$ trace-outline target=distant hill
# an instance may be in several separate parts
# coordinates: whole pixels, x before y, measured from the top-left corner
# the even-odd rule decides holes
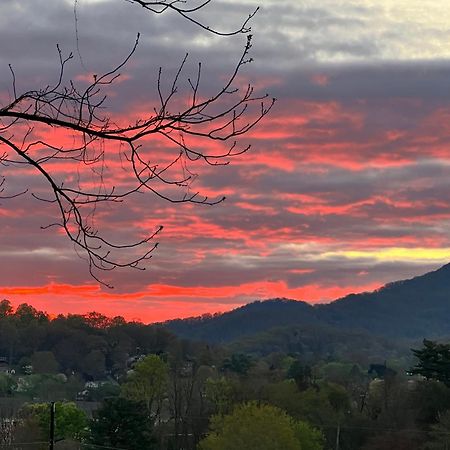
[[[212,342],[230,342],[275,328],[291,326],[307,325],[319,328],[324,327],[358,331],[389,338],[419,339],[450,335],[450,263],[437,270],[411,279],[390,283],[371,293],[351,294],[328,304],[312,305],[305,302],[285,299],[276,299],[254,302],[223,314],[166,322],[165,326],[181,337]]]
[[[264,301],[256,301],[222,314],[208,315],[193,318],[173,320],[165,323],[166,327],[181,337],[212,342],[228,342],[244,336],[251,335],[272,328],[282,326],[309,324],[320,324],[321,320],[317,316],[317,309],[305,302],[283,299],[273,299]]]
[[[315,306],[318,316],[327,323],[337,326],[346,328],[366,330],[372,333],[389,337],[398,337],[413,338],[446,336],[450,334],[450,263],[435,271],[407,280],[390,283],[376,291],[370,293],[352,294],[326,305],[319,305]]]
[[[313,325],[285,326],[254,334],[250,336],[243,336],[227,345],[232,352],[237,353],[255,354],[259,356],[266,356],[270,354],[286,354],[300,356],[302,360],[314,365],[320,361],[349,361],[360,364],[364,368],[375,361],[382,362],[388,360],[397,360],[401,358],[411,358],[411,347],[420,347],[421,341],[407,341],[400,339],[389,339],[379,336],[375,336],[366,332],[351,330],[324,325]]]

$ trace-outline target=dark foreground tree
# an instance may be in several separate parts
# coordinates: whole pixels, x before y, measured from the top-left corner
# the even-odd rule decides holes
[[[106,399],[104,403],[100,409],[96,411],[94,418],[91,424],[91,443],[95,445],[107,447],[114,447],[132,450],[139,450],[156,448],[156,441],[153,435],[152,422],[149,412],[143,403],[137,402],[120,397]]]
[[[170,10],[214,36],[246,35],[246,42],[234,68],[217,91],[211,94],[204,91],[201,80],[202,67],[200,63],[195,73],[187,74],[187,54],[171,81],[160,69],[155,88],[157,102],[151,110],[127,123],[117,121],[108,109],[107,94],[118,80],[121,72],[133,56],[139,44],[139,35],[125,58],[109,71],[93,76],[89,84],[66,78],[67,66],[73,58],[72,53],[66,55],[58,46],[59,72],[55,81],[21,93],[14,68],[10,66],[12,82],[12,98],[0,104],[0,166],[5,167],[0,177],[0,194],[4,198],[17,196],[31,190],[31,195],[37,200],[54,204],[59,219],[45,227],[59,227],[87,259],[91,275],[100,282],[98,272],[123,267],[144,268],[143,263],[150,258],[157,245],[153,240],[162,227],[142,239],[124,243],[116,242],[100,231],[94,219],[95,213],[105,206],[122,202],[133,194],[145,192],[174,203],[217,204],[225,198],[209,198],[192,189],[193,174],[190,163],[202,163],[213,166],[227,164],[230,158],[248,151],[250,146],[238,144],[237,139],[246,133],[264,117],[272,107],[274,100],[255,93],[251,85],[242,86],[238,75],[242,67],[250,61],[251,37],[249,23],[256,11],[250,14],[238,28],[230,31],[217,30],[204,24],[199,17],[199,11],[207,7],[212,0],[202,2],[174,0],[147,1],[141,0],[127,0],[150,13],[161,14]],[[14,176],[14,169],[27,166],[39,175],[47,187],[44,192],[33,192],[31,186],[23,185],[21,192],[7,192],[5,180],[9,176]],[[123,166],[127,180],[117,184],[106,167],[114,162]],[[156,157],[151,146],[152,139],[165,140],[169,149],[161,161]],[[72,164],[70,171],[78,175],[69,179],[56,171],[61,164]],[[64,141],[60,139],[61,133],[71,138]]]
[[[424,347],[421,349],[412,350],[418,361],[416,365],[410,371],[411,374],[416,374],[421,375],[427,379],[439,381],[450,387],[450,344],[443,344],[424,339],[423,342]]]

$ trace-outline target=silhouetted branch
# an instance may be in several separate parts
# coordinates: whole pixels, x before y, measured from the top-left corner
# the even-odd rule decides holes
[[[275,100],[255,93],[251,84],[242,89],[236,79],[242,66],[250,62],[249,53],[253,36],[247,33],[247,41],[235,67],[221,88],[206,98],[201,91],[201,63],[192,79],[184,74],[188,53],[183,59],[171,83],[167,93],[163,93],[163,71],[160,67],[156,88],[160,103],[151,112],[128,124],[116,123],[105,107],[107,96],[104,90],[115,83],[140,44],[138,35],[128,55],[115,67],[100,75],[94,75],[87,87],[81,88],[72,80],[66,80],[66,66],[74,58],[71,52],[65,57],[58,45],[59,72],[55,83],[39,89],[18,93],[15,73],[11,65],[13,100],[0,107],[0,145],[5,151],[0,154],[0,164],[12,167],[25,164],[33,168],[47,183],[48,193],[44,195],[32,192],[33,199],[57,205],[60,220],[42,228],[59,227],[84,255],[88,262],[90,273],[98,281],[106,285],[99,277],[98,272],[124,267],[144,269],[142,263],[151,258],[158,244],[152,242],[162,226],[148,236],[135,242],[118,244],[103,236],[94,224],[96,206],[103,203],[120,203],[133,194],[147,191],[171,203],[192,203],[212,205],[222,202],[224,198],[210,199],[199,192],[188,192],[194,177],[187,164],[192,161],[201,161],[211,166],[229,164],[229,158],[245,153],[250,146],[239,147],[237,138],[252,129],[271,109]],[[193,15],[208,4],[211,0],[189,9],[186,2],[181,0],[152,2],[128,0],[158,14],[172,10],[191,22],[216,35],[226,36],[249,32],[248,23],[255,13],[250,14],[237,31],[223,33],[205,25]],[[148,140],[153,137],[160,137],[179,149],[173,159],[164,163],[155,160],[148,148]],[[105,164],[115,158],[120,158],[129,177],[127,184],[109,185],[104,176]],[[76,164],[78,175],[75,181],[61,180],[53,166],[56,161]],[[62,130],[74,137],[72,146],[52,136],[55,130]],[[208,151],[207,142],[220,141],[227,147],[221,152]],[[188,83],[188,92],[178,92],[180,81],[185,75]],[[171,171],[179,163],[183,168],[183,176],[177,177]],[[181,98],[184,102],[187,93],[190,99],[185,109],[178,110]],[[87,170],[94,182],[88,184],[83,180]],[[5,178],[1,177],[0,194],[4,191]],[[44,133],[36,133],[36,128],[43,129]],[[181,188],[181,192],[174,192],[174,188]]]

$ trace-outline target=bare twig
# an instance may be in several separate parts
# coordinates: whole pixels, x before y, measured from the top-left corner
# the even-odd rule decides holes
[[[105,107],[106,96],[105,89],[113,85],[120,76],[120,72],[134,55],[139,44],[139,34],[128,55],[116,66],[103,74],[94,76],[88,86],[81,89],[71,80],[66,80],[66,66],[74,58],[71,53],[65,57],[58,46],[59,70],[56,83],[18,94],[15,73],[11,66],[13,98],[8,104],[0,105],[0,144],[5,150],[0,156],[0,164],[9,166],[8,170],[17,165],[29,165],[47,182],[48,194],[32,193],[33,198],[56,205],[59,213],[59,220],[44,227],[59,227],[85,256],[92,276],[101,283],[110,286],[100,278],[99,272],[125,267],[144,270],[143,263],[149,259],[158,245],[153,240],[161,230],[162,225],[148,236],[131,243],[116,243],[102,235],[93,222],[97,205],[120,203],[132,194],[149,192],[169,202],[213,205],[223,201],[224,197],[212,199],[190,190],[194,175],[188,166],[192,160],[214,166],[228,164],[230,158],[248,151],[250,146],[239,147],[237,138],[252,129],[271,109],[275,100],[265,95],[255,94],[252,86],[239,87],[237,77],[240,70],[249,60],[252,38],[248,24],[255,13],[250,14],[240,27],[232,32],[220,32],[201,22],[193,15],[209,4],[210,0],[189,9],[186,2],[178,0],[160,1],[128,0],[157,15],[170,10],[211,33],[222,36],[247,33],[247,40],[235,67],[221,88],[206,98],[201,91],[201,63],[193,80],[185,73],[188,54],[183,58],[166,94],[163,88],[163,72],[160,68],[156,88],[160,104],[146,115],[128,124],[116,124]],[[148,140],[151,136],[164,138],[170,146],[178,148],[173,160],[163,163],[153,160],[154,156],[147,150]],[[119,157],[129,177],[128,183],[117,186],[106,183],[104,173],[106,161]],[[60,180],[54,166],[56,161],[78,164],[76,181]],[[181,111],[174,113],[182,95],[177,91],[181,80],[185,76],[188,83],[190,103]],[[45,133],[46,129],[59,129],[73,137],[74,145],[62,144],[49,133]],[[207,142],[218,141],[225,146],[222,152],[209,151]],[[183,175],[177,178],[172,170],[177,164],[181,164]],[[93,181],[88,188],[83,181],[87,172]],[[3,196],[5,178],[0,177],[0,192]],[[44,129],[37,139],[35,132],[36,127]],[[9,196],[15,197],[29,191],[26,186],[23,191]]]

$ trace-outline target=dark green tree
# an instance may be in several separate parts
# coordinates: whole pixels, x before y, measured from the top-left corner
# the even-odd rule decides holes
[[[144,403],[134,401],[120,397],[105,399],[104,403],[96,412],[94,418],[91,423],[91,435],[90,439],[91,443],[96,445],[123,448],[130,450],[148,450],[156,448],[156,441],[154,437],[151,417]]]
[[[246,375],[252,365],[252,361],[249,356],[241,353],[233,353],[230,358],[226,358],[223,363],[222,368],[223,370],[227,370],[236,373],[240,375]]]
[[[59,368],[58,363],[52,351],[37,351],[32,354],[30,358],[30,362],[33,368],[33,373],[37,373],[41,374],[48,373],[57,373]]]
[[[312,384],[312,373],[310,365],[304,364],[300,360],[296,360],[292,362],[287,373],[287,378],[293,378],[299,390],[302,391],[308,389]]]
[[[0,317],[3,318],[9,316],[13,313],[13,308],[9,300],[3,299],[4,300],[0,301]]]
[[[418,363],[410,371],[411,374],[416,374],[424,376],[427,379],[440,381],[450,388],[450,344],[444,344],[424,339],[423,342],[424,347],[421,349],[413,349],[412,351],[414,355],[418,359]]]

